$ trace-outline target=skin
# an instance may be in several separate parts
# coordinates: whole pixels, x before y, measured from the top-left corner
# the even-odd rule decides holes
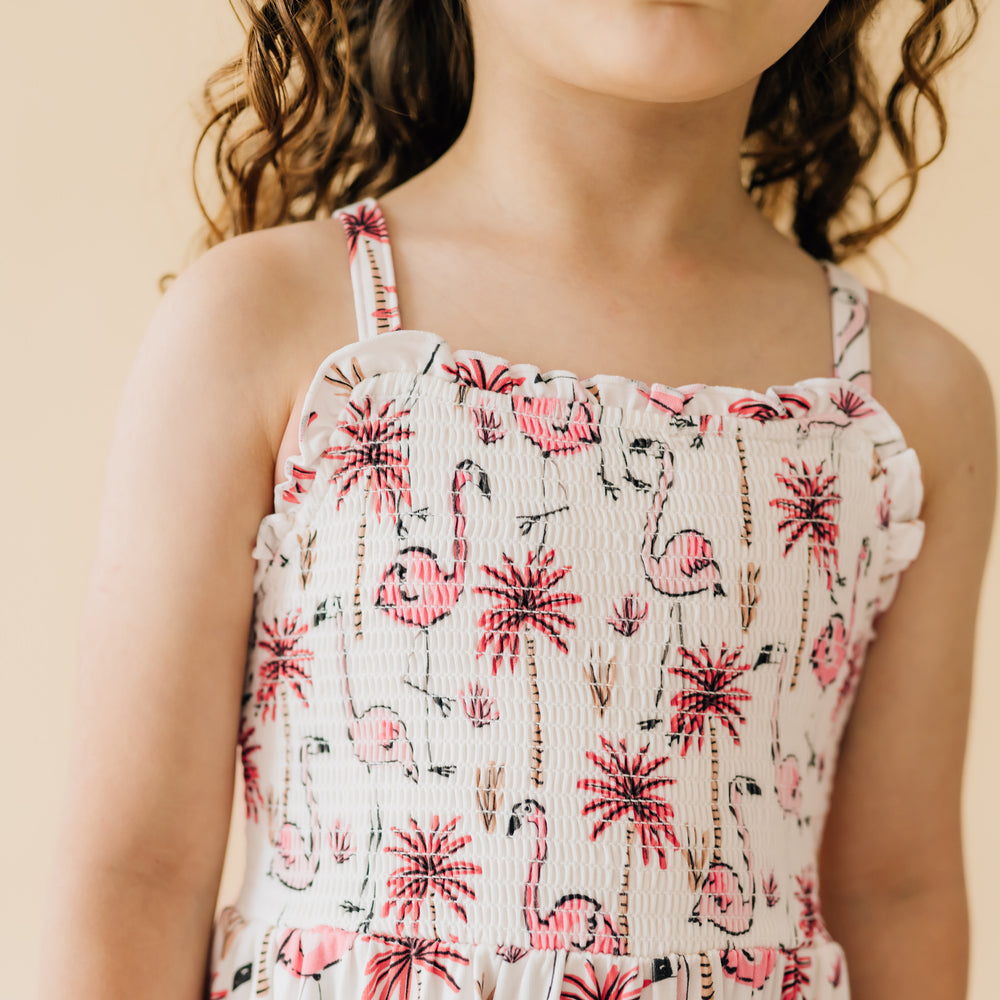
[[[822,269],[754,210],[740,187],[738,148],[758,75],[804,33],[825,5],[801,0],[728,0],[687,4],[597,0],[469,0],[476,51],[476,86],[467,127],[451,149],[423,173],[380,197],[391,235],[403,327],[436,331],[453,345],[585,375],[603,372],[674,384],[705,382],[758,389],[830,372],[829,306]],[[251,595],[253,539],[294,445],[302,398],[321,359],[356,336],[346,247],[339,221],[320,220],[237,237],[205,254],[169,289],[149,325],[121,404],[84,623],[74,762],[62,831],[63,882],[52,898],[46,980],[54,995],[107,998],[110,983],[144,982],[143,998],[197,996],[225,851]],[[819,869],[824,917],[847,953],[853,999],[951,1000],[963,994],[969,941],[959,813],[977,608],[996,494],[995,410],[986,372],[961,341],[930,318],[883,294],[871,292],[873,387],[921,458],[925,487],[923,552],[903,576],[893,606],[880,618],[841,751]],[[119,938],[122,919],[130,923],[128,950],[94,946]]]

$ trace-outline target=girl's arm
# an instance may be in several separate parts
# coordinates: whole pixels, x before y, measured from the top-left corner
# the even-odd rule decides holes
[[[279,237],[265,231],[224,243],[205,254],[177,280],[157,307],[126,385],[110,454],[96,556],[84,612],[69,779],[48,892],[39,997],[84,1000],[196,1000],[201,996],[211,928],[230,822],[241,691],[252,605],[253,544],[259,520],[271,509],[275,453],[290,411],[280,339],[296,329],[284,280],[290,268]],[[73,490],[66,491],[66,512],[73,517]]]
[[[994,405],[989,383],[980,362],[956,339],[922,315],[881,297],[872,302],[873,365],[875,392],[895,413],[921,460],[925,483],[923,551],[902,575],[894,603],[876,622],[878,636],[869,651],[852,714],[845,731],[821,853],[820,899],[828,927],[845,948],[853,1000],[961,1000],[966,996],[969,938],[961,823],[961,793],[970,699],[976,618],[996,496],[996,446]],[[881,363],[877,350],[879,333],[883,334]]]

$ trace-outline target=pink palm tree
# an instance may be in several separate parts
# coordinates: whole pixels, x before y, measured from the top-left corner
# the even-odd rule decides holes
[[[260,682],[256,694],[256,707],[261,709],[261,720],[266,721],[269,709],[272,722],[276,715],[276,701],[280,698],[283,718],[285,753],[285,771],[282,810],[282,821],[287,821],[287,802],[290,784],[291,758],[291,736],[288,701],[288,690],[297,696],[305,706],[309,707],[307,689],[311,690],[312,679],[307,666],[314,658],[313,651],[299,645],[310,628],[306,622],[299,623],[298,617],[302,612],[301,608],[292,613],[284,615],[280,624],[276,616],[271,623],[261,621],[261,626],[267,638],[258,640],[256,646],[272,654],[260,663],[258,674]]]
[[[394,400],[388,400],[373,416],[370,397],[366,396],[360,404],[349,399],[337,425],[337,432],[347,437],[349,443],[331,446],[323,452],[322,458],[334,460],[335,466],[329,482],[338,486],[337,510],[359,480],[364,482],[356,552],[356,569],[354,589],[354,621],[356,638],[362,638],[362,618],[360,589],[369,492],[373,493],[376,517],[381,521],[383,504],[394,517],[400,502],[411,503],[408,459],[396,445],[412,435],[412,430],[400,422],[410,413],[408,409],[394,410]]]
[[[795,657],[790,690],[795,688],[807,631],[811,568],[813,560],[826,575],[827,590],[832,589],[832,573],[837,567],[837,543],[839,527],[831,512],[833,507],[841,501],[841,496],[833,490],[838,478],[837,474],[822,475],[823,460],[819,462],[812,472],[804,459],[800,464],[783,456],[790,474],[775,473],[777,479],[792,495],[770,499],[770,505],[785,511],[787,516],[779,522],[779,532],[786,532],[784,553],[785,557],[800,539],[807,538],[807,555],[806,581],[803,593],[800,638]]]
[[[533,725],[531,778],[536,787],[543,784],[541,722],[534,638],[527,628],[537,630],[563,652],[568,652],[568,648],[558,631],[559,627],[574,628],[576,623],[559,609],[582,600],[578,594],[553,589],[571,569],[569,565],[549,569],[555,555],[554,549],[544,552],[540,547],[530,553],[523,568],[516,567],[508,555],[503,553],[504,567],[480,566],[481,570],[496,581],[498,586],[477,586],[474,591],[492,596],[495,603],[480,616],[478,624],[483,631],[476,648],[477,658],[489,647],[493,647],[492,668],[494,676],[503,657],[507,654],[512,674],[519,655],[521,629],[525,629],[525,646],[527,651],[529,683],[534,718]]]
[[[238,736],[238,743],[240,747],[245,796],[246,819],[255,822],[259,822],[258,806],[263,807],[265,803],[260,787],[260,773],[256,763],[251,759],[251,755],[256,751],[261,749],[260,745],[249,743],[256,727],[246,725],[247,720],[244,716],[241,720],[241,727]]]
[[[673,808],[657,791],[664,786],[675,783],[677,779],[655,774],[670,759],[666,756],[647,759],[648,743],[630,757],[625,739],[619,740],[617,747],[602,735],[601,742],[607,758],[589,750],[586,755],[605,777],[581,779],[577,782],[577,788],[595,793],[595,797],[583,806],[582,815],[598,814],[589,838],[593,840],[614,822],[621,820],[626,822],[625,852],[619,896],[619,928],[623,954],[628,952],[629,925],[628,920],[629,880],[633,839],[638,830],[643,864],[648,864],[651,853],[657,856],[661,870],[667,866],[666,842],[680,847],[672,825]]]
[[[389,236],[384,217],[378,205],[372,206],[362,204],[354,213],[343,211],[339,216],[347,237],[349,252],[349,261],[353,262],[359,242],[363,244],[371,271],[376,308],[371,314],[378,320],[377,333],[399,328],[398,306],[388,307],[386,291],[395,292],[395,286],[385,286],[371,242],[389,243]]]
[[[641,994],[642,984],[637,981],[638,968],[634,966],[626,972],[616,964],[609,967],[602,983],[598,979],[597,973],[592,962],[588,959],[585,966],[587,979],[568,972],[564,976],[559,1000],[637,1000]]]
[[[719,766],[718,745],[715,726],[716,718],[730,733],[736,746],[740,745],[736,723],[745,723],[746,719],[739,707],[739,702],[749,700],[751,696],[747,690],[734,686],[734,682],[752,668],[748,664],[737,664],[743,646],[729,651],[723,643],[717,657],[712,656],[707,646],[703,644],[697,652],[680,645],[679,651],[684,661],[690,665],[669,666],[669,671],[688,681],[690,686],[673,693],[670,703],[676,710],[670,721],[670,731],[681,739],[681,755],[685,757],[697,733],[699,751],[703,749],[706,720],[709,728],[712,763],[711,793],[714,833],[713,861],[721,861],[721,819],[718,808],[718,784]]]
[[[453,947],[439,940],[404,936],[395,938],[382,935],[373,935],[365,940],[377,940],[385,942],[388,947],[375,953],[369,960],[365,968],[367,979],[361,1000],[410,1000],[412,983],[422,970],[434,976],[457,993],[460,987],[445,963],[469,964],[469,959]]]
[[[384,847],[385,852],[398,854],[404,863],[389,875],[387,883],[389,894],[383,908],[383,918],[396,906],[400,925],[409,915],[411,922],[411,933],[417,936],[420,913],[424,899],[428,904],[431,926],[431,937],[437,938],[434,894],[443,898],[463,921],[467,921],[466,911],[459,897],[475,898],[475,893],[466,880],[465,876],[483,873],[478,864],[456,859],[455,855],[469,844],[471,837],[467,834],[452,836],[460,817],[455,817],[442,828],[438,816],[434,816],[430,830],[425,833],[411,816],[409,831],[391,828],[402,843]]]

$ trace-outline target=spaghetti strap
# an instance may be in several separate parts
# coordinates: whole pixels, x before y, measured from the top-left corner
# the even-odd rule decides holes
[[[368,340],[382,333],[401,329],[394,271],[387,227],[380,207],[374,197],[368,197],[335,210],[333,214],[343,225],[348,243],[352,285],[354,296],[359,340]]]
[[[869,301],[866,287],[857,276],[829,260],[821,260],[827,275],[831,300],[831,312],[833,355],[833,376],[855,383],[866,392],[871,392]]]

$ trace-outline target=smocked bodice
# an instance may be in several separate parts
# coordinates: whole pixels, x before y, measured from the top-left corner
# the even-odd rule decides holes
[[[362,337],[323,361],[305,401],[299,448],[257,537],[254,622],[248,653],[240,736],[247,820],[247,867],[239,898],[219,916],[212,963],[216,986],[296,997],[308,985],[336,997],[527,996],[613,996],[849,996],[844,955],[823,924],[816,858],[842,737],[877,621],[922,541],[920,465],[891,417],[870,393],[864,288],[829,261],[835,373],[758,393],[733,387],[648,385],[618,376],[577,377],[454,347],[430,332],[400,329],[385,223],[373,199],[340,210],[350,243]]]

